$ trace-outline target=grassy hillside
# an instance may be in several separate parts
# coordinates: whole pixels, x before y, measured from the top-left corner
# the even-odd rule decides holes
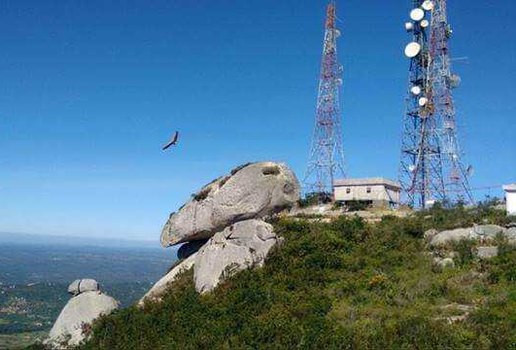
[[[103,318],[94,325],[92,338],[81,349],[380,349],[470,349],[508,349],[516,347],[516,251],[502,242],[501,255],[489,261],[479,261],[471,255],[472,242],[464,242],[454,247],[460,254],[455,268],[442,271],[434,267],[422,237],[424,230],[431,228],[449,228],[469,225],[474,222],[507,224],[504,213],[485,208],[470,211],[460,208],[449,211],[437,208],[406,219],[387,217],[377,224],[368,224],[357,218],[341,218],[331,223],[311,222],[293,219],[281,219],[274,223],[277,231],[285,238],[284,244],[271,255],[264,268],[242,272],[220,286],[211,294],[200,296],[194,290],[191,271],[185,274],[160,304],[149,304],[142,310],[132,307]],[[450,323],[446,317],[465,314],[464,308],[471,311],[466,320]]]

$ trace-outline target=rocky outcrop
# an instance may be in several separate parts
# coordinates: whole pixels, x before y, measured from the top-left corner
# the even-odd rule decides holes
[[[430,246],[438,246],[445,245],[452,242],[457,242],[466,239],[477,240],[481,242],[494,239],[497,235],[502,234],[506,234],[506,229],[502,227],[495,225],[480,225],[469,228],[460,228],[452,230],[448,230],[440,232],[432,236],[430,240]]]
[[[162,296],[166,291],[170,284],[176,280],[179,275],[193,267],[197,253],[194,253],[184,260],[180,262],[173,268],[163,277],[141,298],[139,302],[139,306],[143,306],[144,303],[149,300],[156,301],[160,301]]]
[[[214,235],[208,242],[197,254],[195,258],[194,271],[194,277],[196,290],[201,293],[210,291],[216,287],[220,281],[239,271],[256,266],[261,266],[272,247],[277,244],[278,238],[273,231],[273,226],[260,220],[248,220],[233,224],[222,231]]]
[[[93,279],[77,279],[70,284],[68,288],[68,293],[73,295],[75,296],[80,294],[81,293],[89,291],[99,291],[100,287],[97,281]]]
[[[161,244],[165,247],[183,243],[178,252],[178,258],[183,260],[154,285],[151,290],[138,302],[141,307],[146,300],[160,300],[167,289],[181,273],[193,267],[195,287],[198,292],[204,293],[212,290],[227,277],[238,271],[263,264],[267,255],[280,240],[273,231],[273,227],[261,219],[296,205],[300,197],[300,185],[295,175],[285,164],[269,162],[247,164],[236,168],[228,175],[217,179],[204,187],[176,213],[172,214],[163,229],[161,236]]]
[[[294,174],[285,164],[270,162],[260,162],[246,165],[235,169],[228,175],[220,178],[205,186],[187,203],[176,213],[172,213],[161,233],[161,245],[166,247],[180,243],[203,239],[209,239],[216,233],[236,222],[256,218],[262,218],[292,206],[299,200],[300,192],[299,182]]]
[[[48,346],[55,349],[63,349],[77,345],[85,339],[93,321],[102,315],[109,314],[118,307],[118,302],[114,299],[98,290],[84,291],[79,291],[72,287],[73,293],[78,292],[68,302],[63,309],[54,324],[45,343]],[[94,282],[98,286],[95,280],[82,280],[88,281],[88,286],[92,286]],[[79,280],[73,282],[70,287],[77,286]]]
[[[489,259],[497,256],[498,254],[498,247],[496,246],[481,246],[476,248],[476,256],[481,259]]]

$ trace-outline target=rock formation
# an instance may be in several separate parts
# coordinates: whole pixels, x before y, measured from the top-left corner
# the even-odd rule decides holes
[[[187,258],[181,261],[175,266],[163,277],[157,282],[153,286],[140,300],[138,304],[141,307],[144,303],[144,302],[149,300],[156,301],[160,301],[162,296],[166,291],[170,283],[174,282],[180,274],[192,268],[194,265],[196,254],[196,252]]]
[[[93,279],[77,279],[70,284],[68,288],[68,293],[73,295],[75,296],[88,291],[99,291],[100,287],[97,281]]]
[[[481,242],[494,239],[498,235],[506,235],[509,240],[513,242],[516,240],[516,235],[514,235],[505,228],[495,225],[479,225],[469,228],[461,228],[443,231],[433,235],[430,240],[430,246],[440,246],[452,242],[456,242],[465,239],[469,239],[481,241]]]
[[[163,247],[186,243],[179,249],[178,257],[183,260],[154,285],[151,289],[140,301],[139,306],[147,300],[159,300],[169,285],[183,272],[193,267],[196,290],[201,293],[211,291],[226,277],[238,271],[263,264],[268,253],[279,241],[271,225],[261,220],[267,217],[295,205],[300,197],[300,185],[295,175],[285,164],[270,162],[249,163],[234,169],[229,175],[221,177],[205,186],[174,214],[173,212],[162,230],[161,243]]]
[[[236,222],[256,218],[262,218],[291,206],[299,200],[300,190],[299,184],[294,174],[285,164],[269,162],[262,162],[247,165],[234,169],[230,175],[224,176],[203,187],[197,194],[176,213],[172,213],[161,234],[161,244],[165,247],[189,241],[211,238],[215,233]]]
[[[194,273],[195,286],[197,291],[201,293],[210,291],[216,287],[220,281],[239,271],[256,266],[262,266],[271,248],[279,241],[271,225],[260,220],[256,220],[252,219],[236,223],[216,234],[209,240],[207,244],[200,249],[195,258]]]
[[[105,315],[110,313],[118,307],[118,301],[100,291],[98,284],[95,280],[87,279],[73,281],[68,289],[70,293],[74,295],[68,302],[63,309],[54,324],[45,343],[52,348],[59,349],[63,349],[77,345],[84,340],[90,327],[92,322],[101,315]],[[82,290],[78,287],[84,284],[86,290]]]

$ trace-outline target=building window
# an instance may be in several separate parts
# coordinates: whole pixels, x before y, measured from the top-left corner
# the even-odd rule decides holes
[[[346,191],[347,194],[350,194],[351,193],[351,189],[349,188],[347,188]]]
[[[367,187],[366,190],[367,193],[371,193],[371,187]]]

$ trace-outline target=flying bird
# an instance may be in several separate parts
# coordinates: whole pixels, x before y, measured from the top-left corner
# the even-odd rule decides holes
[[[177,130],[174,135],[170,141],[165,145],[163,146],[162,150],[164,151],[168,149],[170,147],[177,144],[179,136],[179,132]]]

